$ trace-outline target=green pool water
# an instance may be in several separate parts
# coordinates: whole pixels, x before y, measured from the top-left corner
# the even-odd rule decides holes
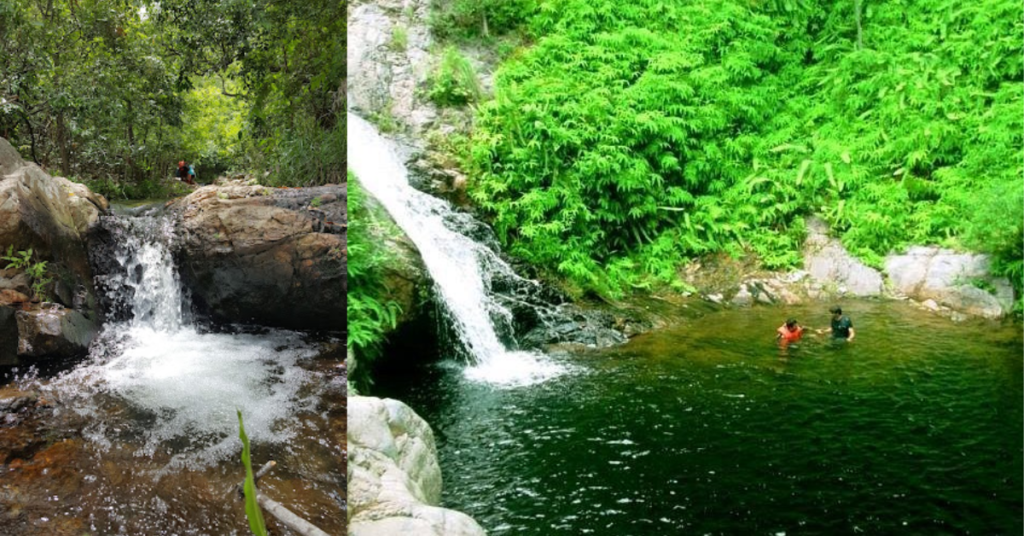
[[[464,380],[460,364],[444,363],[379,380],[376,395],[397,397],[411,406],[435,428],[444,483],[443,505],[469,513],[492,534],[983,534],[1021,534],[1024,506],[1022,340],[1020,324],[982,321],[955,324],[900,303],[844,303],[858,333],[854,343],[835,345],[825,337],[809,339],[783,350],[773,342],[774,331],[789,315],[815,327],[828,326],[827,306],[794,309],[760,308],[716,312],[638,337],[621,347],[552,357],[573,366],[573,372],[538,385],[506,389]]]

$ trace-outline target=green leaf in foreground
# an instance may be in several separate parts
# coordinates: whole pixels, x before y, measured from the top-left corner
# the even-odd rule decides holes
[[[251,464],[249,441],[244,429],[243,418],[240,410],[237,411],[240,429],[239,435],[243,445],[242,458],[243,465],[245,466],[246,474],[244,485],[245,507],[246,513],[252,532],[258,536],[267,536],[267,532],[263,516],[256,499],[255,481]]]

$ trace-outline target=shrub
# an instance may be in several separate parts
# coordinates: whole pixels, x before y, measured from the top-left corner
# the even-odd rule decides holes
[[[615,291],[673,277],[671,266],[705,253],[754,251],[768,267],[781,268],[798,263],[804,215],[820,213],[852,252],[876,267],[888,252],[912,243],[967,244],[996,254],[1000,271],[1019,274],[1022,263],[1019,210],[1024,169],[1020,147],[1024,145],[1023,66],[1019,60],[1019,6],[1007,0],[988,0],[964,7],[952,1],[873,5],[860,45],[850,30],[849,5],[721,0],[709,3],[617,2],[610,0],[549,0],[527,22],[536,44],[504,62],[496,74],[495,99],[479,107],[470,158],[470,192],[512,254],[592,289]]]
[[[397,304],[386,299],[386,291],[381,273],[382,269],[391,259],[379,245],[380,241],[373,230],[373,214],[365,207],[365,197],[354,176],[349,172],[347,205],[349,217],[349,225],[347,233],[348,267],[349,290],[347,300],[347,340],[349,346],[366,364],[377,357],[386,332],[395,327],[400,310]],[[368,382],[369,378],[365,376],[366,366],[354,371],[360,376],[350,379],[357,385]]]
[[[479,100],[481,92],[476,73],[471,64],[455,47],[450,46],[445,48],[440,61],[431,78],[428,96],[437,106],[459,106]]]
[[[407,27],[395,24],[392,28],[392,34],[389,43],[389,48],[394,51],[405,51],[408,45],[408,32]]]
[[[535,0],[431,0],[428,23],[434,36],[441,40],[462,39],[500,35],[514,30],[522,26],[537,9],[539,3]]]

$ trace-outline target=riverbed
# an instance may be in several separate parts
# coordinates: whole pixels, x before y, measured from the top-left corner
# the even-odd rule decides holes
[[[774,332],[789,316],[817,328],[829,326],[828,303],[812,307],[728,309],[681,321],[678,325],[636,337],[625,345],[605,350],[582,350],[550,356],[570,373],[537,384],[509,388],[467,379],[463,363],[443,362],[378,380],[374,395],[399,398],[414,408],[435,430],[444,482],[443,506],[467,512],[492,534],[1020,534],[1024,509],[1022,338],[1019,322],[972,321],[956,324],[901,302],[844,302],[857,334],[855,341],[837,343],[824,334],[782,349],[774,340]]]

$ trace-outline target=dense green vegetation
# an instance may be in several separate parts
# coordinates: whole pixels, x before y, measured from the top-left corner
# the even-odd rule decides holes
[[[531,45],[518,51],[498,69],[495,99],[480,107],[467,164],[471,174],[471,195],[490,217],[510,253],[570,280],[583,289],[615,294],[629,288],[676,281],[677,269],[687,259],[709,253],[756,254],[766,267],[781,268],[797,264],[807,216],[821,214],[853,253],[876,267],[887,253],[912,243],[932,243],[991,252],[1020,292],[1024,212],[1022,145],[1024,92],[1020,54],[1024,29],[1019,1],[991,0],[968,4],[944,0],[872,4],[801,1],[616,2],[609,0],[547,0],[520,12]],[[471,33],[448,9],[437,17]]]
[[[396,303],[387,299],[387,293],[381,271],[390,261],[387,251],[380,247],[381,239],[385,232],[383,225],[366,206],[365,194],[361,189],[355,177],[349,171],[348,176],[347,208],[349,216],[347,234],[349,291],[347,297],[347,344],[366,364],[378,356],[386,332],[395,327],[400,310]],[[365,366],[355,372],[349,379],[358,385],[369,380]]]
[[[283,3],[266,0],[166,0],[158,3],[142,0],[5,0],[0,7],[0,132],[28,158],[56,173],[86,182],[103,193],[119,197],[143,197],[166,192],[178,160],[195,163],[201,183],[230,168],[256,174],[264,183],[274,185],[308,185],[343,181],[344,123],[342,117],[345,19],[342,2],[335,0]]]

